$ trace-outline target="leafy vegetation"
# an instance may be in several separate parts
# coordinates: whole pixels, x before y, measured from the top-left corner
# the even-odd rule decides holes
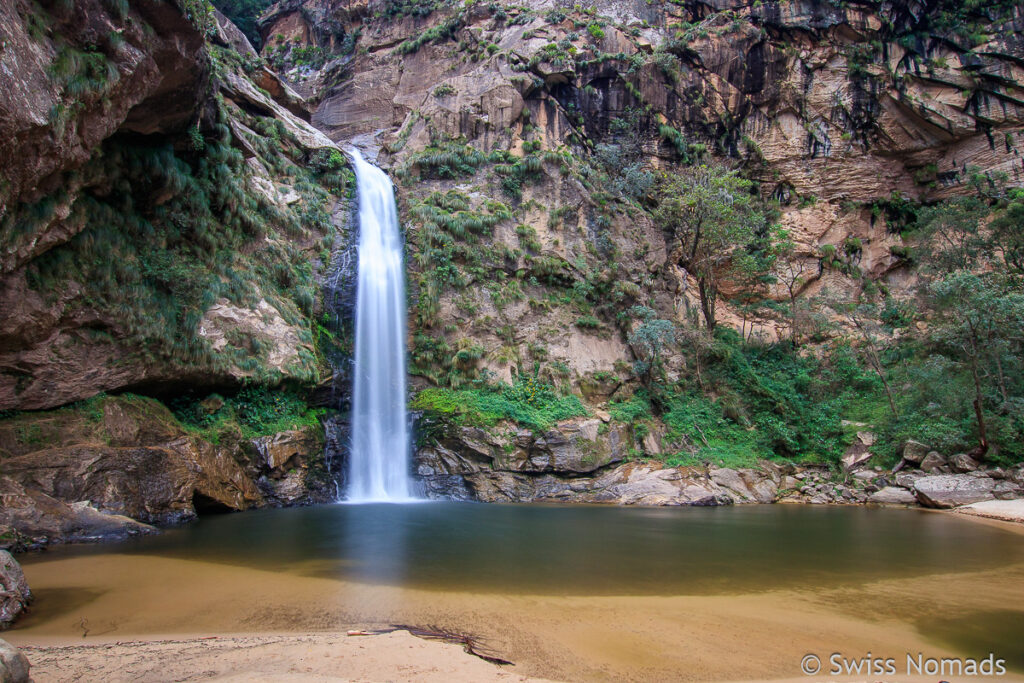
[[[701,350],[701,373],[698,379],[696,368],[674,382],[655,381],[629,398],[609,404],[612,417],[631,426],[640,439],[657,419],[665,425],[664,445],[667,463],[676,464],[707,462],[731,466],[749,466],[759,459],[791,459],[806,462],[835,463],[846,444],[840,422],[847,408],[861,400],[863,394],[877,392],[877,379],[854,362],[849,347],[839,345],[820,358],[799,356],[787,343],[759,344],[745,342],[733,331],[719,327],[707,347]]]
[[[215,394],[201,399],[189,395],[168,401],[172,411],[181,423],[213,443],[218,443],[224,434],[235,434],[247,439],[305,427],[318,427],[326,409],[310,407],[304,395],[285,389],[273,389],[255,385],[242,388],[236,395],[225,398]]]
[[[559,395],[552,386],[533,375],[519,374],[512,384],[496,384],[480,383],[477,387],[457,390],[435,387],[422,390],[412,402],[411,409],[425,412],[421,423],[425,437],[439,439],[452,427],[462,425],[492,426],[502,420],[509,420],[538,433],[549,430],[557,421],[588,414],[576,395]]]
[[[754,276],[765,268],[768,217],[751,192],[752,183],[733,171],[711,165],[701,165],[674,176],[664,178],[659,190],[659,204],[653,215],[656,224],[672,235],[681,247],[681,264],[697,281],[701,312],[707,328],[713,331],[717,322],[716,309],[721,284],[726,278],[735,281]]]
[[[251,190],[241,151],[233,146],[223,110],[220,121],[205,131],[190,129],[188,151],[176,151],[171,141],[111,137],[85,167],[66,180],[86,187],[71,204],[69,220],[83,227],[72,239],[35,259],[27,271],[29,286],[49,297],[58,296],[72,281],[88,285],[74,304],[100,313],[114,336],[148,358],[213,368],[239,367],[260,380],[274,382],[279,373],[263,364],[268,351],[261,339],[229,339],[228,347],[216,352],[196,330],[204,313],[219,297],[248,308],[264,297],[288,323],[303,327],[302,340],[306,343],[288,374],[314,381],[320,374],[313,344],[314,281],[309,256],[291,241],[297,237],[312,242],[334,233],[326,209],[330,193],[313,174],[294,164],[302,159],[279,122],[253,117],[247,123],[262,134],[251,139],[274,169],[291,179],[301,201],[286,210]],[[17,234],[47,221],[68,198],[59,193],[30,206],[20,206],[2,219],[0,235]],[[327,159],[325,168],[334,174],[326,184],[338,189],[338,159]],[[262,245],[257,251],[249,248],[254,242]]]

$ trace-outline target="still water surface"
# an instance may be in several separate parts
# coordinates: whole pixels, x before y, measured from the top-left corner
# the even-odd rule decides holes
[[[797,664],[807,652],[904,657],[906,652],[981,657],[994,650],[1015,672],[1024,672],[1024,534],[946,514],[912,510],[772,505],[713,508],[630,508],[597,506],[497,505],[439,503],[340,505],[250,512],[211,517],[159,535],[117,544],[57,548],[21,558],[37,599],[30,614],[5,636],[23,646],[53,638],[121,639],[166,634],[300,632],[410,624],[474,633],[526,673],[561,680],[672,680],[803,679]]]
[[[116,545],[56,548],[29,561],[112,552],[160,556],[229,564],[308,576],[430,590],[571,595],[691,595],[750,592],[811,585],[832,586],[889,578],[979,570],[1024,562],[1024,537],[942,514],[909,510],[772,505],[712,508],[627,508],[600,506],[499,505],[435,502],[415,504],[338,505],[257,511],[210,517],[160,535]]]

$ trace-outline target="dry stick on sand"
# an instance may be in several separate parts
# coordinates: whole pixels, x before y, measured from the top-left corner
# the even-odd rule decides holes
[[[469,635],[456,633],[435,627],[422,628],[413,626],[397,624],[389,628],[366,630],[349,630],[347,636],[361,636],[380,635],[400,630],[404,630],[415,636],[428,640],[435,640],[462,645],[465,652],[495,665],[513,665],[511,661],[499,657],[491,650],[486,650],[477,638]]]

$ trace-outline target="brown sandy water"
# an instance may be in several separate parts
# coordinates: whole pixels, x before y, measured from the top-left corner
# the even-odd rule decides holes
[[[474,634],[488,647],[516,663],[515,673],[562,680],[712,680],[803,679],[799,662],[809,652],[819,656],[827,673],[830,656],[893,658],[898,675],[889,680],[909,680],[905,656],[980,658],[991,652],[1014,668],[999,680],[1023,680],[1024,535],[952,516],[911,510],[758,506],[706,510],[442,504],[345,506],[255,512],[207,519],[156,538],[102,547],[61,548],[21,559],[37,599],[30,615],[4,636],[18,645],[114,642],[130,639],[225,634],[327,633],[392,624],[411,624]],[[973,680],[949,675],[918,680]]]

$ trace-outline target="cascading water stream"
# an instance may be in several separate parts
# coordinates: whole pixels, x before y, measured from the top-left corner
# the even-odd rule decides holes
[[[359,225],[355,320],[355,354],[351,419],[352,436],[347,498],[348,502],[401,501],[412,499],[409,471],[410,442],[406,408],[406,314],[402,239],[400,234],[392,184],[384,172],[364,160],[358,151],[352,151],[357,180]]]

